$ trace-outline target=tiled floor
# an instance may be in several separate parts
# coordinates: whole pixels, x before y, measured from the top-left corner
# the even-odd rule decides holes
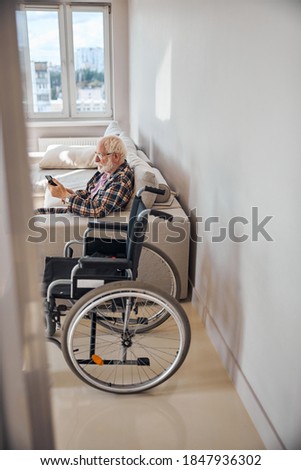
[[[52,386],[51,391],[54,430],[57,449],[78,449],[82,450],[97,449],[121,449],[125,450],[138,449],[253,449],[259,450],[265,448],[228,377],[207,335],[201,322],[189,302],[184,305],[188,314],[192,328],[192,341],[188,357],[178,372],[165,383],[148,392],[132,395],[117,395],[96,390],[83,383],[69,370],[59,349],[51,343],[47,344],[49,366]]]

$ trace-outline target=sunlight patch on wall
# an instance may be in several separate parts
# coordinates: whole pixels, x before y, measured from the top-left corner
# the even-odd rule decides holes
[[[165,53],[157,74],[156,83],[156,117],[162,121],[166,121],[170,119],[171,111],[171,64],[172,50],[171,43],[170,41],[165,51]]]

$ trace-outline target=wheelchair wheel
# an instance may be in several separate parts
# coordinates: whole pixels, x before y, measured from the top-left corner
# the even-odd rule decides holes
[[[81,380],[94,387],[101,390],[123,394],[145,391],[162,383],[172,376],[182,364],[189,350],[191,333],[188,319],[183,309],[177,300],[161,291],[143,283],[134,281],[123,281],[110,283],[87,293],[72,307],[63,326],[62,339],[62,350],[66,361],[70,368]],[[147,331],[142,328],[158,309],[164,309],[168,314],[168,318],[160,325]]]

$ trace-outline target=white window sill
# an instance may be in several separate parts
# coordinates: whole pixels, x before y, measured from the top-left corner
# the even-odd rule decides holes
[[[26,122],[26,126],[31,128],[34,127],[38,128],[39,127],[74,127],[107,127],[110,123],[113,120],[91,121],[61,121],[57,120],[59,121],[30,121]]]

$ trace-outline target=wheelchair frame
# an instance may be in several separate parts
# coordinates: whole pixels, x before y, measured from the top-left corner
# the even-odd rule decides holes
[[[48,323],[48,339],[59,346],[69,367],[81,380],[98,389],[118,393],[135,393],[155,387],[173,375],[182,364],[189,350],[191,335],[189,322],[185,312],[176,298],[177,289],[170,293],[138,280],[138,270],[149,214],[172,221],[172,216],[164,212],[145,208],[141,195],[145,191],[159,193],[163,190],[145,186],[139,190],[134,200],[128,224],[113,223],[105,225],[101,222],[90,221],[83,240],[89,240],[88,236],[92,230],[104,228],[127,230],[125,257],[118,258],[87,255],[87,243],[84,243],[84,255],[78,259],[73,259],[70,248],[73,241],[67,243],[64,251],[65,257],[51,259],[49,262],[65,264],[72,273],[69,279],[56,279],[48,284],[45,304]],[[65,306],[55,306],[56,299],[66,299],[74,303],[64,322],[60,341],[53,337]],[[88,280],[105,282],[101,287],[83,289],[79,284]],[[178,276],[173,273],[175,283]]]

